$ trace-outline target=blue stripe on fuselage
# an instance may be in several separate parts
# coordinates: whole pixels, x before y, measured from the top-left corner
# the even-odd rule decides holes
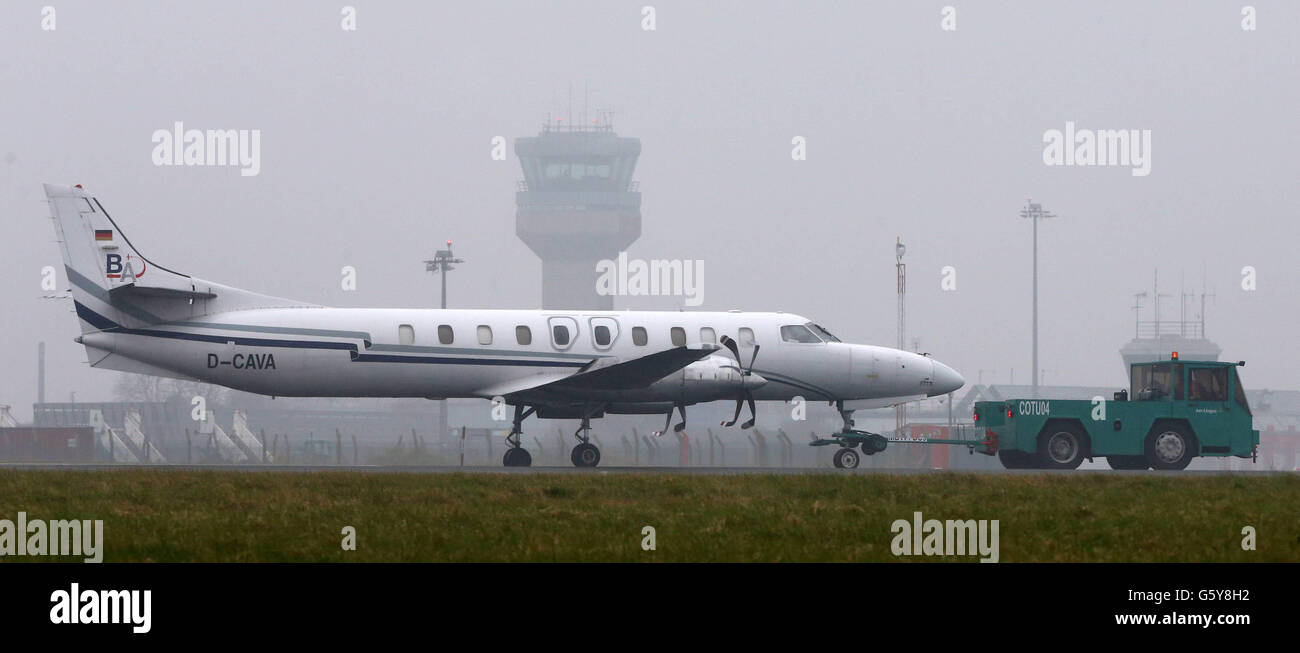
[[[122,334],[175,339],[222,344],[233,342],[237,345],[312,349],[345,350],[354,353],[353,362],[447,364],[560,367],[583,367],[587,361],[558,361],[447,357],[430,357],[372,354],[359,354],[356,344],[340,342],[270,339],[239,336],[211,335],[124,327],[97,313],[79,302],[74,302],[78,316],[96,328]]]

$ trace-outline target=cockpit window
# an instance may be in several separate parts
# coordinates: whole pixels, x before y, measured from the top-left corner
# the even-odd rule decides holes
[[[811,330],[823,340],[830,342],[841,342],[841,340],[819,325],[810,322],[804,325]]]
[[[822,341],[815,333],[808,328],[802,325],[787,325],[781,327],[780,331],[783,342],[802,343],[821,343]]]

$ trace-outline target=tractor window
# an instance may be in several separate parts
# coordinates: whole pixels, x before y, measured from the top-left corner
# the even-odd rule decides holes
[[[1160,398],[1169,396],[1172,387],[1171,378],[1171,366],[1168,364],[1152,365],[1151,374],[1151,381],[1148,387],[1153,391],[1152,398]]]
[[[1234,398],[1236,403],[1240,405],[1248,414],[1252,414],[1246,398],[1239,374],[1238,375],[1234,367],[1233,372]]]
[[[1223,367],[1213,368],[1194,368],[1190,370],[1189,399],[1193,401],[1227,401],[1227,368]]]
[[[1136,365],[1131,370],[1132,396],[1138,400],[1155,400],[1169,397],[1172,388],[1171,365],[1167,363],[1152,365]]]
[[[1180,363],[1173,365],[1173,372],[1172,376],[1173,386],[1173,398],[1180,401],[1184,399],[1184,365]]]
[[[1141,391],[1149,385],[1150,373],[1150,366],[1140,365],[1135,365],[1131,367],[1131,379],[1130,396],[1134,399],[1138,399]]]

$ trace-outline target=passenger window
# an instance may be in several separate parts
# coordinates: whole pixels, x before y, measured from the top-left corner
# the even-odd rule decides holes
[[[646,329],[643,327],[637,326],[632,328],[632,337],[634,345],[639,346],[646,346],[648,341],[648,337]]]
[[[752,329],[748,327],[741,327],[738,332],[738,343],[744,346],[752,346],[756,344],[756,341],[754,333]]]
[[[553,325],[553,340],[556,345],[562,347],[567,346],[570,340],[569,331],[565,325]]]
[[[814,344],[822,342],[813,332],[806,327],[801,325],[789,325],[781,327],[780,331],[783,342]]]
[[[1190,373],[1190,388],[1189,399],[1193,401],[1227,401],[1227,368],[1191,368]]]
[[[716,344],[716,335],[714,329],[710,327],[703,327],[700,331],[700,339],[702,343]]]
[[[597,345],[602,347],[609,346],[611,341],[611,336],[609,327],[602,325],[594,326],[593,332],[594,340]]]
[[[398,326],[399,344],[404,345],[410,345],[414,344],[414,331],[412,325],[403,324]]]
[[[681,327],[672,327],[670,331],[670,338],[673,346],[684,346],[686,343],[686,337],[684,329]]]
[[[532,340],[531,331],[529,327],[525,325],[520,325],[516,327],[516,337],[518,345],[530,345]]]
[[[493,341],[493,334],[490,326],[486,325],[479,325],[477,328],[477,338],[480,345],[491,345]]]
[[[438,325],[438,334],[439,342],[445,345],[454,343],[454,333],[452,327],[449,325]]]

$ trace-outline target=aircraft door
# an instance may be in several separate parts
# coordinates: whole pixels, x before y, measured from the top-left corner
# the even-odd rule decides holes
[[[548,320],[551,344],[554,349],[562,351],[570,349],[579,336],[577,319],[566,316],[550,316]]]

